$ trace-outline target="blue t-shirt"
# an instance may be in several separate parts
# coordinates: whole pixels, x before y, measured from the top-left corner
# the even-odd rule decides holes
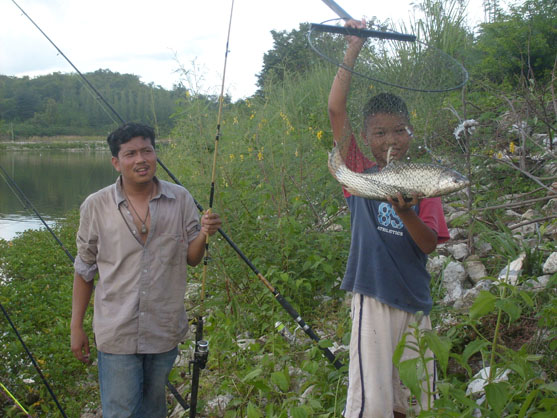
[[[351,215],[351,246],[346,270],[341,289],[370,296],[393,307],[412,313],[423,311],[426,315],[430,312],[432,305],[429,286],[430,276],[426,269],[427,255],[420,250],[413,240],[402,222],[389,203],[367,199],[350,195],[347,200]],[[414,209],[418,213],[417,205]]]

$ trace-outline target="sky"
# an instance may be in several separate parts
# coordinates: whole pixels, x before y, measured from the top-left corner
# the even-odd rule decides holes
[[[140,76],[141,81],[170,89],[181,81],[196,92],[206,94],[220,94],[224,71],[224,90],[234,100],[251,96],[256,90],[257,75],[262,68],[264,54],[273,47],[271,31],[291,31],[304,22],[319,23],[338,16],[321,0],[233,0],[143,0],[16,0],[17,4],[22,8],[82,73],[103,69]],[[0,0],[0,74],[20,77],[26,75],[31,77],[57,72],[66,73],[75,72],[70,65],[17,7],[11,0]],[[381,21],[389,18],[396,22],[407,20],[411,12],[411,0],[372,1],[368,0],[337,0],[338,4],[354,18],[377,16]],[[471,27],[483,19],[482,0],[469,0],[467,10]],[[230,38],[225,72],[224,67],[227,36],[230,22]]]

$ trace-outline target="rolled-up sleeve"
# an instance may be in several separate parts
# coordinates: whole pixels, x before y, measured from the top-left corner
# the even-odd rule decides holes
[[[190,242],[198,236],[201,228],[199,217],[199,211],[198,211],[193,198],[189,192],[186,192],[186,198],[184,216],[184,222],[188,244]]]
[[[91,213],[91,207],[89,199],[86,199],[80,207],[80,223],[76,239],[77,253],[74,263],[74,270],[87,281],[92,281],[98,270],[97,266],[96,257],[98,252],[97,248],[98,234],[95,230],[92,222]]]

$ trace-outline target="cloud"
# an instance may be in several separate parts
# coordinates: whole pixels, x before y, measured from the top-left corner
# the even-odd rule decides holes
[[[148,0],[16,0],[22,8],[83,74],[104,67],[116,72],[137,74],[143,82],[170,88],[180,80],[180,73],[176,71],[180,66],[191,69],[194,60],[203,71],[199,76],[206,79],[206,89],[220,90],[228,27],[232,2],[227,0]],[[302,22],[320,22],[337,17],[321,0],[240,0],[234,2],[227,69],[227,90],[234,99],[249,96],[256,91],[256,75],[261,71],[263,54],[272,48],[271,30],[296,30]],[[2,1],[0,5],[0,74],[19,76],[45,74],[52,72],[73,72],[72,68],[11,1]],[[338,3],[353,16],[376,15],[383,19],[394,12],[401,18],[407,17],[411,0],[391,0],[387,6],[374,5],[368,0],[343,0]],[[480,4],[482,0],[470,0]]]

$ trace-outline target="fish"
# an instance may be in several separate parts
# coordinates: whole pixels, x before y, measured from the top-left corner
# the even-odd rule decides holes
[[[391,161],[380,171],[372,173],[358,173],[351,170],[345,165],[337,145],[329,154],[328,161],[328,168],[333,177],[352,195],[374,200],[387,201],[389,197],[396,197],[399,192],[407,202],[415,195],[419,198],[439,197],[450,194],[467,187],[470,183],[467,177],[452,169],[436,164],[408,163],[395,160]]]

